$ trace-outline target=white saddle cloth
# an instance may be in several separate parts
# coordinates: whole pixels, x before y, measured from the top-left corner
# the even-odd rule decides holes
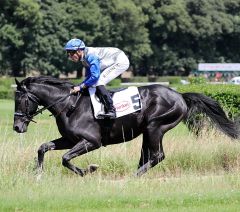
[[[139,92],[137,88],[137,87],[132,86],[120,91],[114,93],[112,98],[113,100],[113,104],[116,110],[116,117],[118,118],[137,111],[142,109],[142,105]],[[96,88],[94,87],[90,87],[88,88],[90,96],[94,111],[94,115],[96,119],[99,119],[98,114],[102,111],[104,111],[104,107],[102,103],[101,103],[96,95],[95,96]]]

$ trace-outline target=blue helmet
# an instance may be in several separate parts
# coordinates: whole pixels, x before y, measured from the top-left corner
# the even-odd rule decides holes
[[[69,40],[66,44],[64,48],[66,50],[72,50],[85,49],[85,45],[83,41],[79,39],[74,38],[74,39]]]

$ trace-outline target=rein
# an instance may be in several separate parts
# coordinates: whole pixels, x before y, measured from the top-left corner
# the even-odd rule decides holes
[[[58,101],[51,104],[38,110],[32,115],[31,116],[32,118],[40,113],[44,112],[43,111],[48,109],[52,107],[62,101],[66,99],[70,96],[74,94],[72,93],[69,94],[59,99]]]
[[[62,101],[66,99],[72,95],[73,95],[73,93],[69,93],[69,94],[61,98],[57,101],[49,105],[38,110],[33,114],[31,115],[27,112],[23,113],[15,112],[14,114],[15,116],[19,116],[26,117],[26,121],[31,121],[35,123],[37,122],[33,120],[32,121],[33,117],[34,117],[43,112],[43,111],[48,109],[52,107]],[[36,103],[39,104],[39,102],[35,96],[34,96],[30,93],[26,91],[27,93],[28,98],[29,98]]]

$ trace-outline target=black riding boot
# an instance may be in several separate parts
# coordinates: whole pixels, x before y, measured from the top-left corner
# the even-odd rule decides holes
[[[106,90],[105,86],[101,85],[96,87],[97,91],[97,94],[100,100],[104,105],[105,109],[105,113],[101,114],[98,115],[102,117],[104,118],[106,118],[115,119],[116,117],[116,111],[113,105],[113,101],[111,97],[109,92]]]

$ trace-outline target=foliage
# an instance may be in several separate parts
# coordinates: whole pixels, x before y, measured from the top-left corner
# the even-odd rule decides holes
[[[9,74],[18,75],[22,73],[26,74],[26,71],[34,65],[33,63],[28,64],[26,63],[32,55],[31,54],[33,50],[33,45],[36,41],[35,42],[36,31],[38,27],[41,22],[42,18],[39,5],[36,0],[15,0],[5,1],[5,0],[1,2],[0,15],[0,28],[1,50],[0,56],[1,60],[0,65],[1,75]]]
[[[182,93],[189,92],[193,92],[202,93],[218,101],[222,106],[227,113],[229,117],[240,117],[240,90],[238,85],[222,85],[198,84],[194,84],[196,85],[191,85],[177,86],[177,91],[181,92]]]
[[[148,82],[148,77],[142,76],[135,76],[137,77],[130,78],[129,81],[130,82]]]
[[[11,86],[15,85],[15,79],[13,78],[0,78],[0,99],[13,99],[14,97],[14,87]],[[110,88],[108,89],[115,88],[119,88],[121,83],[121,79],[117,78],[116,78],[106,85]],[[78,85],[83,79],[70,79],[69,81],[73,83],[74,85]],[[22,80],[22,78],[18,78],[18,80]]]
[[[180,85],[179,83],[181,78],[179,77],[167,76],[169,77],[157,77],[155,81],[162,82],[168,82],[176,88],[180,93],[187,92],[192,92],[203,93],[217,100],[223,107],[230,117],[240,117],[240,95],[239,86],[235,85],[214,85],[206,84],[205,79],[203,82],[201,78],[193,78],[192,84],[188,85]],[[14,78],[0,78],[0,99],[13,99],[14,95],[14,90],[11,85],[15,84]],[[109,83],[107,87],[113,88],[120,87],[121,80],[117,78]],[[143,77],[139,76],[130,79],[130,82],[149,82],[147,77]],[[70,79],[71,82],[76,85],[80,83],[83,79]],[[22,78],[17,78],[20,80]]]
[[[136,72],[142,68],[147,72],[151,66],[159,77],[166,73],[171,74],[181,69],[186,76],[190,70],[196,69],[196,65],[200,62],[236,62],[240,60],[239,50],[240,42],[240,0],[204,0],[200,1],[190,0],[151,0],[147,1],[139,0],[129,0],[125,1],[117,0],[90,1],[84,0],[80,1],[68,0],[2,0],[0,10],[0,75],[25,76],[34,70],[46,75],[58,76],[61,71],[66,73],[81,69],[80,65],[68,61],[62,47],[70,38],[77,37],[83,39],[88,46],[115,46],[124,50],[130,58],[131,64]]]
[[[145,76],[135,76],[133,77],[128,79],[128,82],[146,82],[144,83],[151,82],[169,82],[169,84],[179,84],[181,80],[181,77],[177,76],[160,76],[152,77],[152,78],[148,76],[149,77]]]
[[[107,86],[117,88],[118,86],[118,89],[121,85],[121,79],[117,78],[113,80],[108,83]]]
[[[206,84],[207,83],[207,79],[205,77],[199,76],[201,77],[190,77],[189,80],[190,84]]]
[[[10,89],[2,88],[0,85],[0,99],[12,99],[14,94],[13,95],[13,90],[8,90]]]
[[[14,92],[14,88],[10,87],[14,84],[15,84],[14,78],[0,78],[0,99],[13,99]]]
[[[169,71],[172,69],[184,68],[185,74],[196,68],[197,63],[202,62],[235,62],[239,61],[239,55],[236,46],[240,42],[239,35],[239,28],[240,20],[239,15],[240,7],[239,0],[228,1],[224,0],[217,1],[213,0],[209,1],[181,0],[171,0],[167,1],[159,0],[151,1],[145,9],[146,14],[149,16],[148,27],[150,34],[150,38],[152,45],[153,55],[145,60],[144,63],[147,66],[153,65],[157,70],[160,75],[165,70]]]
[[[121,2],[123,1],[100,1],[80,1],[66,0],[62,1],[54,0],[39,1],[35,0],[25,0],[15,1],[11,2],[4,2],[0,10],[1,25],[0,38],[4,40],[1,52],[4,52],[0,55],[1,61],[0,66],[1,74],[25,75],[32,70],[37,70],[42,74],[56,76],[61,72],[70,72],[82,67],[69,62],[63,49],[64,44],[71,38],[76,37],[83,39],[88,46],[115,46],[121,48],[127,53],[134,63],[137,63],[143,56],[151,54],[150,42],[148,38],[148,30],[144,27],[148,17],[142,13],[142,9],[131,1]],[[32,14],[37,14],[33,17],[32,18]],[[140,34],[137,37],[135,33]]]
[[[172,84],[176,85],[174,84],[179,84],[181,80],[181,77],[177,76],[164,76],[162,77],[157,77],[156,81],[159,82],[169,82],[170,86]]]

